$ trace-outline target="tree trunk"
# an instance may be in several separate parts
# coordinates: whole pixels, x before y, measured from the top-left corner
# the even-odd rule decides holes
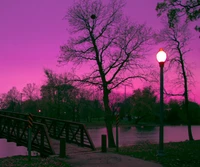
[[[112,114],[109,104],[109,94],[108,90],[104,90],[104,95],[103,99],[105,111],[105,121],[107,130],[108,140],[108,147],[111,148],[115,147],[115,143],[113,134],[112,123]]]
[[[100,55],[99,56],[99,51],[96,44],[96,40],[94,36],[93,31],[90,31],[89,29],[90,36],[92,40],[92,44],[93,44],[96,55],[96,60],[98,67],[99,73],[101,77],[103,85],[103,99],[105,111],[105,121],[107,130],[108,140],[108,147],[110,148],[115,147],[115,143],[113,134],[112,125],[112,113],[109,104],[109,93],[110,93],[108,89],[108,84],[106,80],[106,74],[104,72],[102,63],[102,59]]]
[[[185,104],[185,108],[187,117],[188,131],[188,136],[190,141],[194,140],[193,138],[191,126],[191,120],[188,106],[189,102],[188,97],[188,90],[187,77],[184,64],[183,56],[181,51],[179,48],[180,59],[182,71],[183,76],[184,80],[184,92]]]
[[[189,96],[185,95],[185,108],[187,117],[188,131],[188,136],[190,141],[195,140],[193,138],[191,124],[191,120],[189,110],[189,108],[188,103],[189,105],[188,97]],[[187,94],[187,92],[184,93]]]

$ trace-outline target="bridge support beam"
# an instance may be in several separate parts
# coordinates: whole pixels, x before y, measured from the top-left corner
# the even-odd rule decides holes
[[[66,157],[66,141],[65,137],[61,136],[60,139],[60,157],[62,158]]]

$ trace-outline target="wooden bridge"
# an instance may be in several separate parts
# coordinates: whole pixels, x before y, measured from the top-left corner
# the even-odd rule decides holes
[[[32,146],[32,150],[39,152],[41,156],[45,156],[57,154],[59,153],[59,142],[60,136],[65,137],[67,143],[72,143],[82,147],[86,147],[93,150],[95,149],[94,145],[84,124],[56,119],[52,118],[45,117],[33,115],[33,122],[31,142]],[[12,112],[0,111],[0,138],[6,138],[8,142],[14,142],[18,145],[28,147],[28,114],[18,113]]]

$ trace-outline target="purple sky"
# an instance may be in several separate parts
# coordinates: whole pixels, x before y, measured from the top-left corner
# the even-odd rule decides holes
[[[61,73],[68,71],[71,67],[67,66],[58,67],[57,58],[59,54],[59,46],[67,42],[68,38],[67,21],[62,19],[64,16],[68,8],[73,4],[73,0],[33,0],[35,1],[27,0],[1,0],[0,3],[0,76],[1,80],[0,85],[0,94],[5,93],[15,85],[20,92],[27,83],[35,83],[39,85],[43,84],[45,80],[43,69],[48,68],[52,69],[56,72]],[[155,29],[161,28],[160,18],[157,18],[155,9],[156,3],[160,0],[127,0],[127,3],[124,9],[125,14],[129,16],[134,21],[141,23],[145,23],[149,26],[151,26]],[[199,103],[200,103],[200,65],[199,67],[200,57],[199,55],[200,51],[200,39],[198,39],[198,35],[192,30],[195,35],[194,38],[193,43],[191,44],[193,51],[188,54],[189,60],[195,68],[193,70],[196,81],[195,87],[192,88],[193,93],[191,94],[191,99]],[[155,57],[156,53],[159,49],[160,46],[155,46],[155,55],[152,55],[152,60],[150,61],[157,63]]]

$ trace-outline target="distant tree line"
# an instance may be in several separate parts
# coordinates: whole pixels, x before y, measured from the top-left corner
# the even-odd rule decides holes
[[[146,87],[143,89],[138,89],[134,91],[132,95],[123,101],[120,105],[120,115],[121,119],[126,119],[133,122],[135,124],[159,124],[159,120],[160,114],[159,105],[160,105],[154,90],[153,91],[151,87]],[[185,105],[184,101],[175,99],[171,99],[168,103],[165,103],[164,118],[164,120],[165,124],[174,125],[182,125],[180,124],[186,125],[187,123],[187,116],[185,110]],[[200,123],[200,107],[197,103],[189,101],[189,111],[191,114],[191,124],[195,125],[199,125]]]
[[[104,111],[103,107],[102,102],[98,96],[93,96],[94,92],[90,92],[89,90],[79,88],[75,86],[68,80],[66,75],[59,75],[54,73],[50,70],[45,70],[45,72],[47,79],[46,83],[42,85],[40,89],[34,84],[27,84],[23,89],[22,94],[14,87],[6,93],[1,95],[0,101],[0,105],[1,109],[8,111],[28,113],[32,113],[38,115],[45,116],[67,120],[85,122],[90,122],[97,121],[104,117]],[[124,100],[122,94],[113,93],[111,94],[112,98],[111,102],[112,118],[114,124],[116,110],[119,111],[121,121],[128,121],[135,125],[140,124],[159,124],[159,119],[160,113],[159,106],[159,102],[156,95],[154,90],[149,86],[142,89],[138,89],[134,90],[132,94]],[[165,105],[164,118],[165,124],[174,125],[187,124],[187,118],[184,105],[184,101],[180,100],[172,99],[167,103]],[[200,107],[197,103],[189,101],[189,108],[191,115],[191,124],[196,125],[200,125]]]
[[[69,82],[65,75],[59,75],[54,73],[50,70],[45,69],[44,71],[47,79],[46,83],[42,85],[40,89],[34,83],[30,83],[26,85],[23,89],[21,93],[14,87],[7,92],[0,96],[0,109],[14,112],[33,113],[33,114],[45,116],[62,119],[76,121],[80,121],[80,120],[84,121],[91,122],[93,118],[99,119],[104,116],[103,108],[98,98],[94,94],[92,99],[91,96],[91,92],[85,89],[81,89],[73,85],[73,83]]]

